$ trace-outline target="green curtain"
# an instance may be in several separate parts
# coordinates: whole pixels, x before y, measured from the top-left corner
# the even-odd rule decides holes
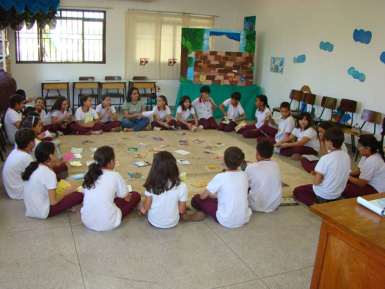
[[[237,91],[241,93],[241,103],[245,111],[248,120],[254,119],[255,109],[255,100],[257,95],[261,94],[262,91],[260,87],[256,85],[248,86],[224,85],[212,84],[214,85],[210,85],[211,92],[211,96],[214,101],[218,106],[225,100],[230,97],[232,93]],[[200,96],[200,88],[204,85],[200,84],[196,84],[191,81],[181,79],[176,102],[176,108],[179,104],[180,100],[184,95],[188,95],[193,100]],[[222,118],[222,114],[218,107],[214,113],[214,117],[218,119]]]

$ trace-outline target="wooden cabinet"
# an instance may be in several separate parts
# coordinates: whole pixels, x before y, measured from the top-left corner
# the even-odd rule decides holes
[[[311,206],[311,210],[322,218],[322,222],[316,259],[311,285],[311,289],[385,289],[385,218],[377,215],[356,203],[356,199],[348,199],[346,200]],[[364,197],[368,199],[385,198],[385,193],[372,195]]]

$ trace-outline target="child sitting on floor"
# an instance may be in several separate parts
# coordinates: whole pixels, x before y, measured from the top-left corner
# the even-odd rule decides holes
[[[312,205],[315,203],[320,203],[327,202],[339,199],[346,186],[348,180],[351,167],[351,163],[349,155],[341,149],[341,147],[344,141],[344,134],[342,130],[336,126],[327,130],[325,134],[325,140],[328,153],[321,157],[315,168],[313,185],[306,185],[295,188],[293,192],[295,199],[303,203],[308,206]]]
[[[178,128],[194,131],[196,130],[198,126],[198,122],[194,108],[192,107],[192,103],[190,97],[188,96],[183,96],[177,109],[176,114],[176,118],[177,122],[176,124]]]
[[[48,120],[48,116],[45,109],[45,101],[43,97],[37,97],[35,100],[35,110],[39,115],[39,117],[43,125],[46,125]]]
[[[102,99],[102,103],[101,103],[96,107],[96,111],[100,120],[103,125],[103,130],[107,132],[112,131],[120,131],[120,121],[118,121],[118,118],[115,107],[111,104],[111,99],[108,95],[103,95]]]
[[[143,116],[144,108],[140,101],[140,97],[139,90],[136,88],[134,86],[129,94],[130,96],[130,102],[123,103],[122,109],[123,113],[123,117],[121,121],[121,125],[124,131],[139,131],[143,130],[147,127],[149,123],[149,119]]]
[[[72,128],[75,134],[101,134],[103,129],[103,125],[100,121],[97,113],[92,107],[92,101],[91,97],[85,95],[80,98],[81,106],[75,111],[75,121],[72,125]]]
[[[282,102],[280,106],[280,112],[281,116],[278,122],[278,130],[274,130],[274,128],[270,127],[272,129],[264,131],[267,133],[267,137],[272,143],[277,145],[278,146],[283,143],[289,141],[292,132],[295,127],[295,120],[291,114],[290,108],[290,104],[287,102]],[[275,122],[272,117],[270,121],[274,124],[276,123]]]
[[[34,132],[30,129],[25,129],[21,128],[16,132],[15,136],[16,148],[14,148],[8,156],[4,164],[2,172],[2,177],[5,190],[10,198],[19,200],[23,199],[23,184],[21,176],[25,169],[33,160],[31,154],[34,148],[35,144],[35,136]]]
[[[121,224],[121,220],[129,214],[138,204],[141,198],[139,193],[135,192],[129,192],[126,183],[120,174],[114,171],[115,163],[115,155],[112,147],[106,146],[102,146],[95,151],[94,156],[94,163],[91,164],[84,178],[83,186],[84,188],[84,201],[81,210],[81,219],[83,224],[88,228],[97,231],[104,231],[111,230],[117,227]]]
[[[276,144],[276,147],[280,148],[280,154],[284,156],[290,156],[296,160],[301,160],[301,155],[306,154],[313,155],[317,155],[319,150],[319,143],[317,137],[317,133],[313,126],[313,121],[311,115],[306,112],[301,114],[297,123],[297,127],[293,130],[287,142]]]
[[[225,100],[220,106],[220,110],[221,110],[224,116],[224,120],[220,123],[218,129],[223,131],[228,132],[234,131],[235,128],[239,122],[245,118],[245,113],[243,108],[240,102],[241,96],[242,95],[238,92],[234,92],[229,99]]]
[[[225,150],[224,157],[224,161],[227,168],[226,171],[218,174],[209,182],[206,189],[203,193],[195,195],[192,199],[191,204],[194,208],[210,216],[224,227],[231,228],[236,228],[248,223],[251,215],[251,211],[248,204],[248,191],[249,187],[247,174],[244,172],[239,170],[239,168],[244,161],[244,153],[237,147],[230,147]]]
[[[170,153],[166,151],[162,151],[155,154],[153,158],[153,163],[144,186],[146,190],[144,203],[141,209],[141,213],[147,216],[149,223],[155,227],[165,229],[175,227],[179,222],[181,216],[183,220],[200,221],[205,217],[201,214],[187,215],[186,212],[186,203],[188,199],[188,190],[186,184],[182,182],[179,177],[179,169],[178,169],[175,157]]]
[[[266,95],[260,95],[256,97],[255,124],[246,125],[237,131],[241,134],[246,138],[256,138],[262,136],[266,136],[263,129],[269,129],[269,123],[272,115],[268,105],[268,101]]]
[[[176,124],[176,121],[172,118],[171,113],[166,96],[162,95],[161,95],[157,97],[157,104],[153,109],[153,114],[152,112],[153,120],[151,124],[151,125],[153,129],[165,130],[174,129]]]
[[[348,198],[356,197],[368,194],[372,194],[380,192],[385,192],[385,166],[383,150],[382,146],[377,140],[374,135],[360,135],[358,142],[358,149],[362,157],[359,162],[357,169],[350,174],[349,181],[343,194],[343,197]]]
[[[81,203],[83,199],[83,193],[76,192],[77,184],[71,184],[69,188],[67,188],[63,194],[64,196],[61,200],[57,198],[57,179],[52,167],[56,162],[55,155],[55,147],[53,143],[49,142],[40,142],[36,148],[35,153],[36,161],[31,162],[22,174],[22,178],[24,181],[24,202],[26,210],[25,216],[29,217],[43,219],[57,215]]]
[[[71,134],[72,132],[71,125],[73,120],[72,113],[70,112],[68,100],[63,97],[59,97],[52,106],[51,111],[48,115],[47,125],[44,126],[45,129],[54,132],[60,132],[64,134]]]
[[[269,213],[277,209],[281,203],[282,197],[282,180],[279,166],[275,161],[271,159],[274,149],[273,145],[270,140],[266,139],[267,140],[260,140],[257,145],[256,150],[257,148],[256,156],[257,162],[252,164],[248,165],[245,171],[249,180],[250,190],[248,196],[250,208],[254,211]]]
[[[192,102],[192,106],[193,106],[197,115],[198,121],[199,126],[205,129],[217,129],[217,124],[213,116],[213,112],[215,111],[216,107],[215,102],[211,99],[210,94],[211,91],[209,86],[202,86],[200,90],[200,97],[196,99]]]
[[[50,133],[47,134],[47,131],[43,132],[43,126],[37,113],[36,113],[32,113],[23,119],[21,126],[23,128],[31,129],[35,135],[35,145],[32,152],[32,157],[35,158],[35,150],[38,144],[43,140],[48,141],[53,139]],[[68,177],[68,168],[66,164],[62,160],[57,158],[55,162],[56,163],[51,166],[57,176],[58,180],[64,179]]]
[[[15,135],[16,131],[20,128],[20,126],[22,118],[22,110],[24,109],[25,105],[25,97],[22,96],[18,94],[16,94],[10,97],[10,106],[7,110],[5,114],[4,121],[5,130],[9,141],[12,144],[16,143],[15,142]]]

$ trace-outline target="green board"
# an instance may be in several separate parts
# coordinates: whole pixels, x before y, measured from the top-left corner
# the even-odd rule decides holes
[[[248,120],[254,119],[255,109],[255,102],[256,96],[261,94],[262,92],[261,88],[257,85],[247,86],[225,85],[214,85],[210,85],[211,92],[211,96],[215,103],[219,106],[222,102],[230,97],[232,93],[237,91],[241,93],[241,103],[245,111]],[[186,80],[181,80],[179,88],[176,102],[175,106],[178,107],[180,100],[184,95],[187,95],[193,100],[200,96],[200,89],[203,85],[194,83],[190,81]],[[222,114],[218,107],[214,114],[214,118],[220,119],[222,116]]]

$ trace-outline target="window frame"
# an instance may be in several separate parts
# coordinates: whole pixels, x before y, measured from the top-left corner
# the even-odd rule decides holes
[[[106,10],[75,9],[70,9],[65,8],[57,10],[57,13],[60,13],[60,16],[55,15],[55,19],[82,20],[82,51],[83,61],[52,61],[50,62],[44,61],[42,56],[43,52],[41,43],[42,41],[42,36],[43,32],[41,28],[38,27],[37,37],[37,41],[39,46],[38,51],[38,56],[39,60],[25,61],[27,60],[20,60],[19,35],[18,31],[15,31],[15,52],[16,64],[106,64]],[[103,28],[102,51],[102,61],[84,61],[84,39],[84,22],[88,21],[95,21],[102,22]],[[79,12],[83,12],[83,17],[62,17],[62,11]],[[103,19],[97,18],[84,18],[84,12],[96,12],[103,13]]]

